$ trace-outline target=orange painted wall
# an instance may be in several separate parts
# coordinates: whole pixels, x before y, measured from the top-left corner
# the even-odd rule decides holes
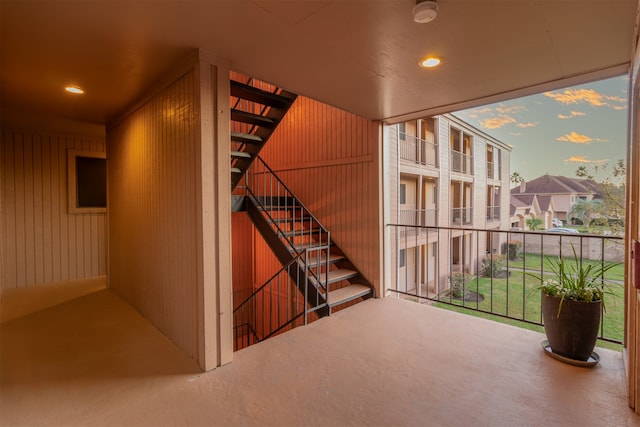
[[[380,124],[304,97],[299,97],[262,151],[261,156],[323,224],[330,230],[332,238],[343,250],[359,269],[379,290],[381,269],[380,248],[381,241],[380,233],[379,142]]]

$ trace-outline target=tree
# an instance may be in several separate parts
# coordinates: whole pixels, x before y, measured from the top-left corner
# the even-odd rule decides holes
[[[531,217],[533,218],[528,218],[526,221],[526,225],[528,226],[529,230],[535,231],[541,229],[542,224],[543,222],[542,218],[536,217]]]
[[[625,209],[625,200],[626,192],[625,188],[626,166],[624,160],[620,159],[612,163],[607,163],[595,164],[589,167],[582,165],[577,168],[576,175],[581,178],[592,180],[597,186],[602,198],[602,204],[600,208],[600,214],[605,217],[611,224],[611,229],[621,228],[624,223]]]
[[[510,177],[510,182],[514,184],[514,185],[518,185],[526,180],[518,173],[520,172],[513,172]]]
[[[601,216],[604,210],[604,203],[602,199],[594,199],[589,201],[580,199],[572,206],[570,213],[570,217],[579,219],[584,226],[588,228],[591,221],[595,218]]]

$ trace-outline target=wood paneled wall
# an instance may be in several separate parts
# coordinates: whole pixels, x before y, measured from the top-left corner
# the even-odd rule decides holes
[[[368,280],[380,291],[381,258],[380,163],[380,124],[304,97],[299,97],[262,151],[261,155],[298,197],[330,231],[332,239],[338,244]]]
[[[131,304],[181,348],[197,360],[198,323],[197,318],[197,243],[199,239],[197,224],[199,155],[197,148],[199,135],[197,103],[198,91],[193,68],[108,132],[109,224],[110,250],[109,287]]]
[[[2,289],[33,286],[105,275],[106,271],[106,217],[105,213],[81,214],[69,214],[67,200],[67,150],[105,151],[105,140],[19,131],[4,131],[1,136],[0,147],[0,191],[2,250]]]
[[[200,51],[194,51],[127,114],[108,128],[107,139],[109,194],[109,287],[126,300],[180,348],[196,360],[204,371],[231,362],[233,352],[231,238],[231,219],[229,133],[229,98],[228,65]]]

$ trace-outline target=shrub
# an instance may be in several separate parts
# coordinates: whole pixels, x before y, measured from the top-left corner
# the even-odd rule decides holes
[[[471,275],[467,273],[459,272],[453,272],[450,276],[451,293],[453,297],[459,298],[464,296],[464,292],[466,285],[471,281]]]
[[[506,265],[506,257],[503,255],[496,255],[492,256],[488,256],[483,259],[481,263],[481,272],[484,277],[497,277],[501,271],[503,271]]]
[[[519,257],[522,244],[520,241],[512,240],[507,242],[503,243],[502,248],[502,253],[507,255],[509,260],[515,260]]]
[[[607,218],[596,218],[591,221],[590,226],[594,226],[605,227],[609,225],[609,222]]]

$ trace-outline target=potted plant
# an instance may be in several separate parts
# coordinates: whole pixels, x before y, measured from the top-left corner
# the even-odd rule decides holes
[[[603,263],[595,264],[581,261],[577,256],[575,249],[572,244],[574,259],[560,257],[547,264],[555,277],[542,280],[542,315],[549,348],[555,354],[574,361],[587,362],[592,355],[597,338],[604,301],[604,296],[607,291],[608,282],[605,278],[605,273],[617,264],[611,263]]]

